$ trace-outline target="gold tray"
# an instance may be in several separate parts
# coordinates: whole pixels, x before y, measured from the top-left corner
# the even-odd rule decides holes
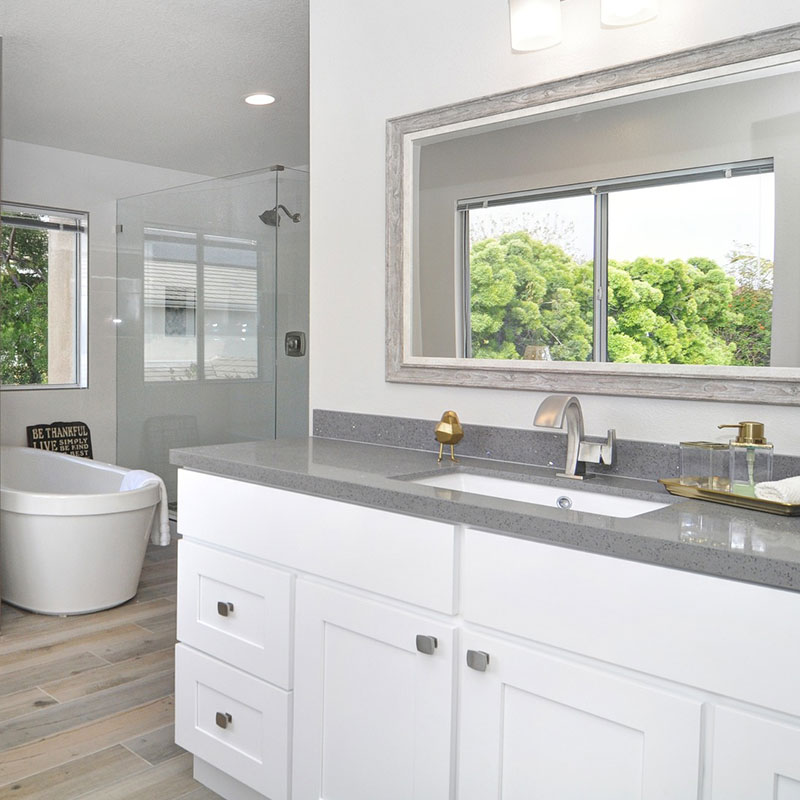
[[[787,516],[800,516],[800,504],[791,504],[740,495],[717,489],[713,489],[690,485],[681,484],[679,478],[664,478],[659,480],[665,487],[668,492],[673,495],[719,503],[752,510]]]

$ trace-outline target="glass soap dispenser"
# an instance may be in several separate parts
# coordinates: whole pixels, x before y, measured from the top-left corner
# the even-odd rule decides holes
[[[738,435],[729,443],[730,463],[730,492],[741,495],[755,497],[755,484],[772,480],[773,452],[773,445],[767,441],[764,435],[764,423],[750,421],[744,421],[737,424],[719,425],[718,428],[738,428]]]

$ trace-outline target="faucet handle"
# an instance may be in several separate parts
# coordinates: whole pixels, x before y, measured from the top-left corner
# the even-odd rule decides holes
[[[600,451],[601,463],[609,465],[613,464],[615,455],[616,437],[615,429],[609,429],[607,435],[607,440],[605,444],[601,445]]]
[[[615,454],[616,434],[614,429],[609,429],[606,442],[601,443],[582,440],[579,445],[578,456],[578,461],[586,463],[600,463],[608,465],[612,465]]]

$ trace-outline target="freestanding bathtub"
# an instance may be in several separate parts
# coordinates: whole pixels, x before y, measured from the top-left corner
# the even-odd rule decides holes
[[[151,485],[129,491],[120,491],[120,484],[128,470],[118,466],[43,450],[21,447],[0,447],[0,596],[8,603],[37,613],[62,615],[88,613],[121,604],[136,594],[148,540],[160,494],[159,486]]]

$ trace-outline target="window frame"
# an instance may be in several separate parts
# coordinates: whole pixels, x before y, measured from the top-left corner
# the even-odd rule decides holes
[[[762,158],[581,183],[467,198],[456,201],[457,268],[461,277],[460,283],[461,297],[457,317],[461,318],[460,357],[472,358],[471,300],[469,210],[508,206],[540,200],[553,200],[571,197],[594,196],[593,279],[593,335],[591,359],[585,363],[612,364],[618,362],[608,361],[608,301],[609,199],[611,193],[635,189],[650,188],[759,174],[774,173],[774,157]]]
[[[37,225],[32,219],[28,225],[21,225],[5,215],[7,210],[25,214],[35,214],[41,217],[49,215],[67,217],[74,217],[76,221],[72,227],[76,234],[73,270],[75,285],[75,298],[72,313],[74,320],[73,354],[75,366],[74,374],[75,380],[69,383],[23,384],[10,384],[0,383],[0,391],[29,391],[83,389],[89,388],[89,308],[90,212],[36,204],[21,203],[13,201],[0,201],[0,225],[5,226],[12,223],[17,227],[50,230],[70,230],[70,227],[55,223],[47,223],[39,220]],[[50,304],[49,281],[48,283],[48,309]]]

